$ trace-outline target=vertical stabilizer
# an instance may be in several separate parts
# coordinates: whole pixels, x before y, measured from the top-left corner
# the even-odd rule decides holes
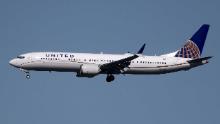
[[[207,35],[208,34],[209,26],[208,24],[203,24],[199,29],[186,43],[182,48],[180,48],[175,56],[175,57],[192,58],[200,58],[201,55],[203,50],[203,46],[204,46]]]

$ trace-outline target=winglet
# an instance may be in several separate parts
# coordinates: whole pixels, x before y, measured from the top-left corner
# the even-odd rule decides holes
[[[137,53],[138,54],[142,54],[144,50],[146,44],[143,44],[142,46]]]

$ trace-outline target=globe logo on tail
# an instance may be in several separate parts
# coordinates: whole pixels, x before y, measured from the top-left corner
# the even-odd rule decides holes
[[[175,56],[175,57],[190,58],[194,58],[195,59],[200,57],[200,51],[198,47],[193,41],[189,40],[188,40],[184,46],[179,50]]]

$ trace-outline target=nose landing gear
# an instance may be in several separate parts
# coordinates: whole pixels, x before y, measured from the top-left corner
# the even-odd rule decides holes
[[[26,76],[26,79],[30,79],[30,72],[28,70],[20,69],[20,70],[24,72]]]
[[[110,74],[108,74],[106,78],[106,81],[109,82],[113,81],[115,79],[114,75]]]
[[[30,74],[28,73],[30,72],[26,73],[26,79],[30,79]]]

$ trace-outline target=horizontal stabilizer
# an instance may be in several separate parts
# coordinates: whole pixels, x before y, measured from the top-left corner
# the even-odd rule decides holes
[[[196,63],[203,62],[201,61],[207,60],[211,58],[212,58],[212,56],[208,56],[208,57],[199,58],[187,61],[190,63]]]

